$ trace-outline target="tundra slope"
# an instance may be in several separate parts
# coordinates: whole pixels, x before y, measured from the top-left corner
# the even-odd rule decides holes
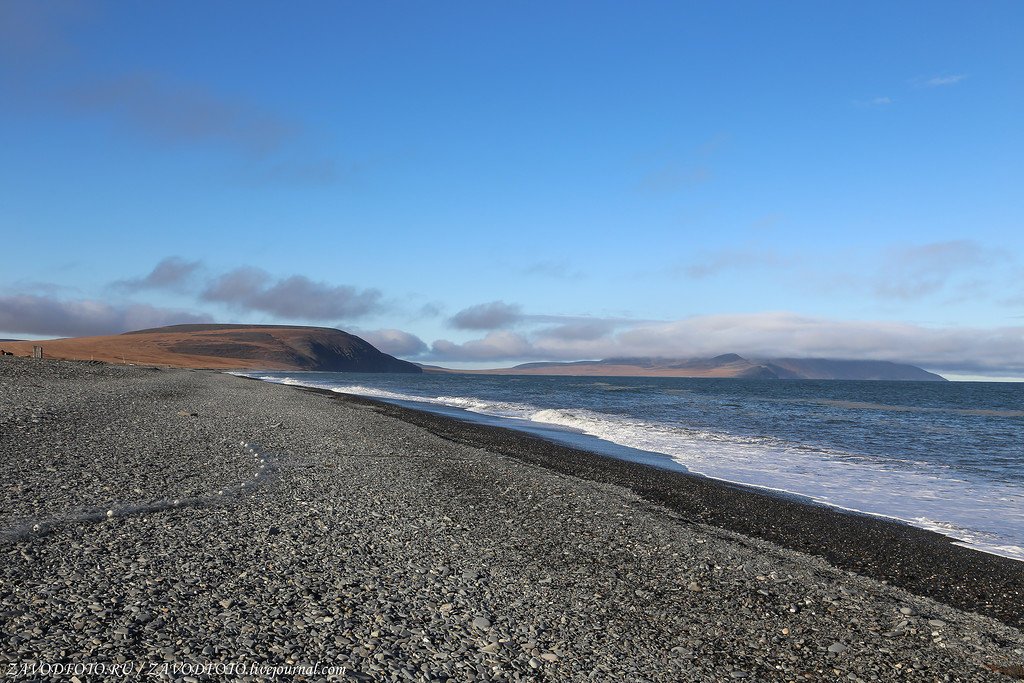
[[[176,367],[227,369],[266,369],[353,372],[421,373],[419,366],[383,353],[361,338],[337,329],[302,326],[219,324],[185,324],[129,332],[117,335],[6,343],[3,349],[25,357],[31,355],[33,345],[42,345],[46,357],[76,360],[97,360],[125,364],[156,365]]]

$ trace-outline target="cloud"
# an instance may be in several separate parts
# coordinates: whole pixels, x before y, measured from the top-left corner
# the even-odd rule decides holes
[[[888,96],[877,96],[879,97],[874,97],[867,100],[855,100],[854,104],[860,107],[884,107],[893,104],[894,99]]]
[[[420,355],[428,350],[427,344],[416,335],[397,329],[381,329],[379,330],[354,330],[353,332],[383,352],[400,357],[411,357]]]
[[[427,302],[421,306],[418,312],[418,317],[425,318],[435,318],[439,316],[443,313],[444,307],[442,303],[434,301],[436,302]]]
[[[431,356],[436,359],[462,361],[499,361],[521,359],[532,357],[532,346],[525,336],[507,331],[489,332],[483,339],[468,341],[459,345],[447,340],[438,340],[433,343],[431,350]]]
[[[674,162],[670,162],[649,171],[643,175],[638,184],[639,189],[653,193],[668,193],[692,186],[707,182],[712,176],[711,169],[706,165],[688,166]]]
[[[875,277],[874,292],[879,297],[906,300],[918,299],[942,290],[958,275],[976,268],[993,264],[1000,258],[998,253],[970,240],[951,240],[907,247],[894,251],[888,256]]]
[[[523,274],[528,275],[536,275],[548,277],[561,280],[580,279],[584,277],[582,272],[573,269],[564,261],[544,260],[530,264],[522,270]]]
[[[1024,327],[980,328],[941,328],[881,321],[846,321],[797,315],[789,312],[769,312],[761,313],[699,316],[671,322],[645,323],[601,334],[580,335],[547,329],[528,335],[501,331],[459,344],[444,340],[435,341],[428,357],[440,360],[490,362],[650,356],[672,358],[700,357],[732,352],[753,358],[786,356],[878,360],[914,363],[936,371],[1024,376]]]
[[[202,86],[173,82],[155,74],[137,73],[78,86],[68,93],[67,100],[71,106],[83,111],[111,115],[160,140],[175,143],[224,143],[253,154],[263,155],[278,151],[286,141],[295,137],[299,128],[296,124],[260,110],[248,104],[223,97]]]
[[[175,324],[211,322],[212,318],[208,316],[175,309],[160,308],[143,304],[115,305],[92,300],[64,300],[33,295],[0,296],[0,329],[6,332],[35,335],[74,336],[91,336],[121,333],[127,331]]]
[[[770,267],[787,265],[788,261],[774,251],[769,249],[750,247],[730,248],[709,252],[702,257],[699,261],[678,269],[689,277],[699,279],[715,275],[727,270],[748,269],[760,267]]]
[[[543,340],[582,341],[598,340],[606,336],[616,328],[620,323],[610,319],[594,319],[592,320],[578,320],[550,327],[542,328],[535,333],[536,337]]]
[[[967,74],[949,74],[951,75],[937,76],[922,81],[925,87],[941,87],[955,85],[961,82],[967,78]]]
[[[132,278],[116,281],[112,286],[116,289],[123,291],[134,291],[150,289],[164,289],[180,291],[188,284],[191,279],[202,266],[201,261],[188,261],[181,258],[172,256],[160,261],[149,274],[140,278]]]
[[[758,232],[771,232],[786,220],[786,215],[778,212],[764,214],[759,217],[750,224],[750,230]]]
[[[209,84],[187,81],[161,71],[145,70],[125,71],[97,59],[96,46],[78,39],[83,26],[100,26],[108,20],[106,9],[96,3],[34,2],[0,2],[0,78],[11,92],[10,105],[21,109],[26,116],[36,116],[40,110],[55,110],[61,115],[85,116],[106,123],[118,133],[134,132],[143,137],[176,146],[220,148],[244,156],[243,166],[232,174],[237,180],[248,185],[323,186],[345,181],[361,172],[358,164],[340,165],[328,149],[330,143],[297,119],[247,99],[243,93]]]
[[[260,312],[286,319],[299,319],[309,321],[333,321],[356,318],[378,311],[382,308],[380,291],[373,289],[358,289],[352,286],[336,285],[312,281],[304,276],[297,275],[275,281],[266,271],[251,267],[241,267],[215,278],[200,295],[206,301],[225,304],[234,309]]]
[[[93,9],[84,3],[44,2],[0,2],[0,66],[11,66],[24,70],[70,54],[74,51],[65,36],[67,26],[78,22],[92,14]]]
[[[516,304],[510,304],[500,301],[495,301],[490,303],[480,304],[463,309],[450,318],[448,322],[454,328],[466,330],[491,330],[510,326],[519,322],[522,318],[521,307]]]
[[[863,100],[853,100],[853,104],[858,107],[868,108],[877,107],[885,107],[894,103],[894,98],[887,96],[879,96]]]
[[[643,159],[643,168],[635,189],[654,194],[668,194],[707,182],[713,178],[712,162],[716,154],[728,142],[728,135],[716,135],[692,149],[685,152],[666,147]]]
[[[781,312],[756,314],[703,316],[661,325],[640,327],[623,333],[616,341],[621,347],[639,355],[672,355],[681,351],[702,355],[727,351],[756,356],[801,356],[884,360],[910,362],[947,370],[1010,370],[1024,374],[1024,328],[973,329],[969,328],[933,328],[904,323],[868,321],[838,321]]]
[[[1011,277],[1013,284],[1007,288],[1008,292],[1003,291],[1005,295],[998,302],[1004,305],[1014,307],[1024,307],[1024,267],[1016,267],[1011,270]],[[1024,315],[1010,317],[1024,318]]]

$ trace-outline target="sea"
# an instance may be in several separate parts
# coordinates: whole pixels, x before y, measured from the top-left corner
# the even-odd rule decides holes
[[[559,442],[612,456],[770,490],[851,511],[891,518],[949,536],[963,546],[1024,561],[1024,383],[771,380],[665,378],[504,376],[449,374],[371,374],[308,372],[260,372],[247,375],[272,382],[308,386],[368,397],[472,421],[522,430]]]

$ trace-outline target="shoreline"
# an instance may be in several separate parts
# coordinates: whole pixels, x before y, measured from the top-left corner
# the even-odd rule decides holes
[[[604,382],[595,383],[595,392],[579,395],[580,385],[553,402],[533,393],[539,389],[531,381],[521,386],[488,382],[482,385],[432,380],[410,382],[326,373],[269,373],[237,373],[272,382],[329,389],[480,424],[511,428],[578,449],[675,471],[680,471],[852,513],[910,525],[946,536],[969,549],[1024,562],[1024,519],[1019,515],[1024,498],[1008,467],[1016,453],[1012,420],[1024,412],[997,408],[1012,407],[1013,394],[995,394],[991,409],[957,409],[964,397],[954,393],[918,396],[916,389],[906,396],[907,406],[885,405],[884,395],[863,402],[843,399],[847,389],[823,388],[813,383],[793,391],[796,396],[769,394],[783,403],[823,404],[827,408],[784,409],[797,423],[791,428],[757,423],[766,417],[760,408],[740,412],[737,423],[728,414],[672,416],[659,408],[650,414],[615,393],[610,411],[602,407],[601,393],[617,388]],[[964,418],[910,418],[910,432],[905,437],[898,413],[945,412],[992,417]],[[880,419],[882,432],[871,439],[873,445],[859,444],[860,432]],[[851,430],[831,435],[831,403],[841,407],[838,430]],[[723,382],[709,394],[732,393]],[[763,390],[755,385],[739,392],[758,394]],[[858,413],[860,408],[871,409],[863,418]],[[683,412],[696,408],[684,401]],[[990,434],[992,449],[983,446]]]
[[[325,394],[353,404],[368,406],[457,443],[475,446],[580,479],[621,486],[694,522],[705,523],[826,559],[831,564],[962,609],[991,616],[1013,627],[1024,627],[1024,562],[959,545],[954,538],[892,518],[834,507],[792,494],[633,462],[562,444],[516,428],[491,426],[363,396],[298,385],[286,385],[299,390]]]
[[[969,537],[960,537],[942,527],[956,524],[947,520],[933,521],[923,517],[916,519],[866,508],[825,501],[797,490],[718,476],[701,471],[679,461],[668,453],[629,446],[585,431],[576,431],[571,428],[564,431],[550,425],[516,417],[506,417],[485,412],[477,412],[448,403],[419,402],[411,399],[383,397],[331,388],[330,390],[428,413],[451,417],[462,422],[507,428],[575,449],[601,456],[648,466],[655,469],[687,474],[777,497],[785,498],[801,504],[827,507],[846,514],[861,515],[898,524],[904,524],[949,538],[953,543],[975,551],[1024,563],[1024,556],[1018,546],[1009,546],[1018,553],[1007,552],[1002,547],[979,544]],[[327,388],[314,385],[292,384],[317,388]]]
[[[715,522],[719,513],[741,518],[784,504],[747,491],[604,458],[501,428],[486,428],[364,399],[211,372],[0,358],[0,515],[0,527],[31,530],[15,536],[0,535],[0,667],[21,679],[36,680],[37,665],[118,662],[182,673],[234,666],[331,670],[358,681],[445,683],[516,683],[622,681],[669,683],[740,679],[787,682],[840,678],[854,682],[918,680],[997,681],[1024,661],[1024,633],[1001,620],[950,606]],[[789,516],[813,526],[818,512],[794,505]],[[704,507],[688,513],[672,495]],[[256,673],[237,680],[265,680]]]

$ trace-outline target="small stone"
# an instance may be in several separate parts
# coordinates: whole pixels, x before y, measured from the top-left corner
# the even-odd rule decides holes
[[[115,514],[113,510],[108,510],[106,513],[106,517],[108,518],[112,518],[114,515]]]
[[[909,616],[913,616],[917,613],[913,608],[909,607],[902,607],[898,610],[902,615]]]
[[[946,625],[945,621],[938,619],[931,619],[927,621],[929,625],[935,628],[940,628]]]
[[[748,677],[748,673],[746,671],[738,670],[734,670],[730,672],[731,678],[738,679],[744,678]]]
[[[553,663],[558,661],[558,657],[556,654],[549,652],[545,652],[541,654],[541,658],[546,661]]]
[[[487,617],[479,616],[473,619],[472,625],[476,628],[480,630],[488,630],[491,626],[491,621]]]
[[[228,609],[232,607],[235,602],[231,599],[224,599],[219,601],[219,603],[224,609]]]
[[[845,644],[837,642],[829,646],[828,649],[829,652],[835,654],[841,654],[845,652],[849,649]]]
[[[688,586],[688,590],[694,592],[698,592],[702,591],[702,587],[695,581],[691,581]]]
[[[540,669],[543,665],[543,661],[536,657],[532,657],[529,661],[530,666],[535,669]]]

